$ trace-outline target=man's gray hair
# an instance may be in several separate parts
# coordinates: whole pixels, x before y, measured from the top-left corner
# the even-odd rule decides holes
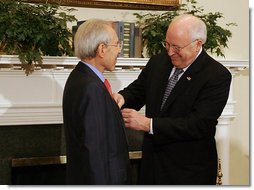
[[[74,40],[75,55],[79,58],[81,59],[89,57],[95,57],[96,55],[96,51],[100,43],[105,43],[105,44],[109,43],[112,39],[112,36],[109,29],[110,25],[110,22],[104,20],[98,19],[93,19],[86,21],[78,27],[78,29],[75,35]]]

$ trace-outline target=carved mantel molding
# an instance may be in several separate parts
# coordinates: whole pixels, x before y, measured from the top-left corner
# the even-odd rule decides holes
[[[24,71],[21,69],[19,60],[17,56],[9,56],[0,56],[0,87],[1,91],[0,98],[0,126],[7,125],[39,124],[51,124],[62,123],[62,111],[61,109],[62,93],[67,77],[79,60],[75,57],[44,57],[44,65],[48,66],[43,68],[39,67],[30,75],[26,76]],[[148,60],[147,58],[118,58],[116,69],[113,73],[106,72],[105,75],[111,82],[113,91],[117,91],[126,86],[135,79],[146,64]],[[218,60],[223,64],[234,74],[250,66],[247,60]],[[235,102],[232,95],[231,95],[219,122],[222,122],[224,118],[234,117],[234,106]],[[1,68],[1,65],[11,65],[11,67],[5,67]]]
[[[180,0],[24,0],[22,1],[33,3],[46,3],[44,2],[55,4],[59,4],[63,6],[86,7],[95,8],[101,8],[122,9],[143,10],[173,10],[177,9],[180,5]]]

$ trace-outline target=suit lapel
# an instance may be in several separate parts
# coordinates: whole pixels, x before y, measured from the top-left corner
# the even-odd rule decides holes
[[[195,79],[197,76],[197,75],[203,67],[205,63],[204,58],[205,60],[206,54],[203,50],[199,56],[189,67],[184,73],[179,80],[173,89],[171,93],[166,101],[164,106],[161,112],[163,112],[169,108],[171,104],[172,104],[179,94],[183,94],[184,92],[193,81],[195,81]]]
[[[155,98],[155,101],[158,100],[156,101],[158,102],[155,102],[155,103],[156,107],[156,109],[159,113],[160,112],[161,104],[162,104],[162,100],[165,92],[165,88],[167,85],[170,74],[173,67],[173,65],[167,62],[162,70],[168,71],[166,72],[161,72],[166,74],[160,75],[158,76],[161,77],[156,80],[160,81],[162,81],[156,84],[158,85],[157,88],[158,98]]]
[[[168,107],[172,104],[179,94],[182,94],[188,87],[191,83],[191,79],[192,81],[195,77],[195,73],[194,73],[191,71],[187,72],[186,70],[186,73],[184,73],[175,86],[172,91],[165,103],[164,108],[163,106],[162,112],[167,109],[168,109]],[[190,69],[189,67],[188,69]]]

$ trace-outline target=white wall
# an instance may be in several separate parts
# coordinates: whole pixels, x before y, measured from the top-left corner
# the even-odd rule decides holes
[[[235,90],[233,95],[236,102],[236,110],[237,116],[232,122],[232,128],[230,131],[231,142],[230,155],[230,184],[235,185],[249,185],[249,69],[241,71],[235,78],[234,85]],[[218,20],[222,27],[226,27],[225,23],[235,22],[238,26],[228,28],[233,34],[228,45],[228,49],[225,49],[225,58],[229,60],[249,60],[249,4],[248,0],[240,0],[242,1],[234,0],[197,0],[199,6],[202,6],[206,12],[222,12],[225,18]],[[147,11],[127,10],[105,9],[83,8],[78,8],[74,7],[78,10],[73,12],[78,20],[84,20],[92,18],[101,18],[111,20],[136,21],[136,18],[132,14],[136,12],[141,12],[145,13]],[[68,26],[76,25],[73,23]]]
[[[204,7],[207,12],[219,12],[223,13],[224,16],[225,17],[219,20],[222,25],[223,26],[227,26],[224,24],[228,23],[233,22],[237,24],[239,26],[233,27],[229,27],[230,31],[232,31],[232,37],[229,42],[229,48],[225,50],[225,54],[227,59],[243,59],[245,60],[249,58],[249,1],[247,0],[240,0],[242,1],[236,0],[197,0],[200,5]]]

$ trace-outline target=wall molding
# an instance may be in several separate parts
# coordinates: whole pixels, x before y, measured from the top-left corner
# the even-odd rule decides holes
[[[43,56],[43,65],[63,65],[61,66],[68,65],[76,65],[79,60],[77,57],[65,57],[63,56],[59,57],[55,56]],[[118,60],[116,66],[119,67],[124,66],[139,67],[145,66],[145,65],[149,59],[150,58],[118,58]],[[218,61],[227,67],[249,68],[249,60],[242,60],[222,59],[217,59],[217,61]],[[0,67],[2,63],[3,64],[20,64],[20,62],[17,55],[0,55]]]

